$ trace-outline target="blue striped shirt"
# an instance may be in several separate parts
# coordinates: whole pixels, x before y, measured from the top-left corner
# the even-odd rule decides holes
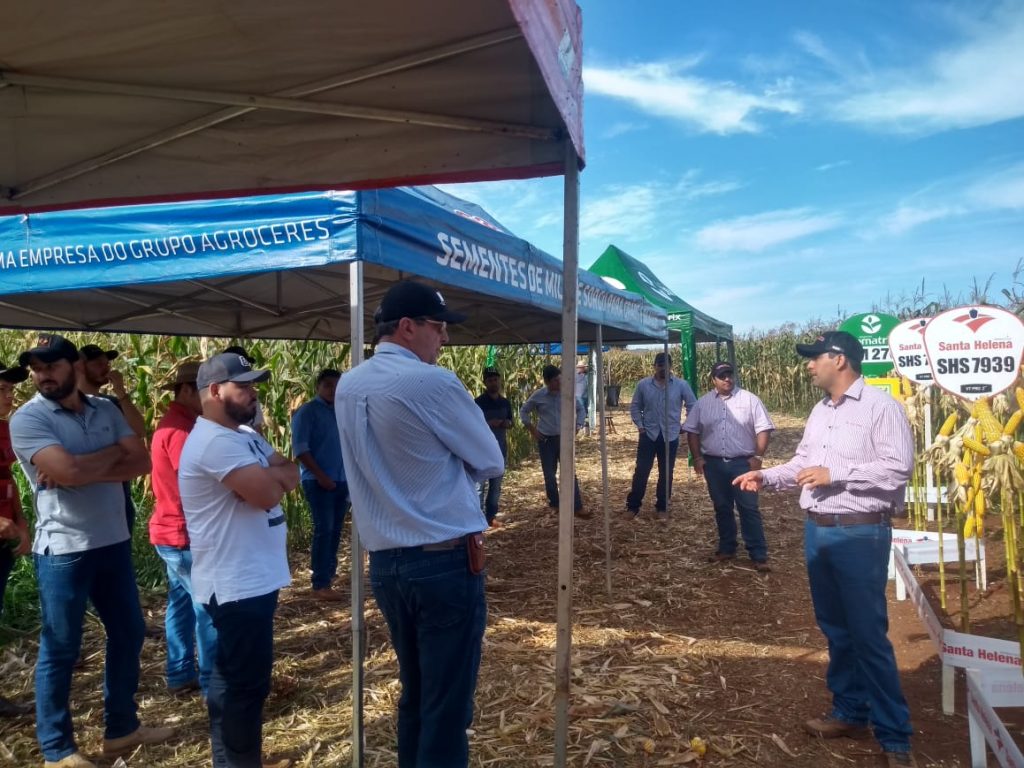
[[[527,400],[520,408],[520,417],[524,425],[532,422],[532,414],[537,413],[535,425],[537,429],[542,435],[550,437],[560,435],[561,401],[561,392],[552,392],[545,386],[531,394]],[[581,401],[575,399],[576,421],[575,426],[578,430],[584,424],[585,414]]]
[[[684,380],[670,375],[668,381],[668,417],[666,418],[665,406],[666,394],[665,387],[658,384],[653,376],[642,379],[637,383],[630,409],[631,419],[638,428],[643,430],[652,441],[657,439],[664,428],[669,442],[677,440],[680,432],[682,407],[685,403],[688,414],[693,408],[697,400],[690,385]]]
[[[482,412],[453,372],[423,362],[408,349],[389,342],[381,342],[374,356],[342,377],[337,389],[335,409],[357,532],[369,551],[415,546],[448,540],[487,528],[475,483],[503,474],[505,461]]]

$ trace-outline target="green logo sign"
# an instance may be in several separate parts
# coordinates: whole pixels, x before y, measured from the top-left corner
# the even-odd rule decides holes
[[[888,338],[891,332],[900,322],[895,316],[879,313],[866,313],[852,316],[839,326],[839,330],[849,333],[858,339],[866,352],[862,365],[862,372],[865,376],[874,377],[884,376],[890,373],[894,366],[889,353]]]

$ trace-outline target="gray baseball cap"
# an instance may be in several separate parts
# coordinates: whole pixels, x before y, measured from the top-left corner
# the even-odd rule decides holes
[[[242,355],[231,353],[221,353],[202,363],[198,371],[196,382],[198,390],[204,389],[215,383],[231,382],[236,383],[257,383],[266,381],[270,376],[270,370],[254,370],[250,361]]]

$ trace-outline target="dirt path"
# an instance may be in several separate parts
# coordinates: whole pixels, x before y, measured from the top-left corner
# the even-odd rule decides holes
[[[600,519],[600,461],[595,438],[581,438],[579,450],[580,481],[594,519],[576,524],[574,691],[570,736],[572,766],[663,766],[696,764],[686,752],[692,736],[709,743],[705,766],[868,766],[877,764],[873,742],[820,742],[803,735],[801,721],[827,709],[824,641],[812,618],[802,554],[802,520],[794,495],[765,495],[762,501],[774,570],[760,576],[741,559],[726,568],[704,562],[715,543],[713,516],[704,485],[681,464],[670,522],[653,518],[653,483],[640,520],[625,521],[620,516],[633,465],[634,434],[624,410],[613,412],[617,434],[610,436],[613,594],[605,594],[603,525]],[[545,500],[535,457],[505,480],[504,526],[489,533],[489,618],[471,747],[474,766],[551,766],[557,524]],[[350,764],[350,646],[348,610],[311,602],[304,592],[308,571],[302,557],[292,557],[296,586],[284,593],[277,621],[277,663],[265,730],[268,752],[291,756],[304,766],[340,766]],[[921,765],[968,766],[966,718],[941,715],[937,659],[912,607],[890,601],[893,638],[913,716]],[[127,766],[208,766],[205,712],[199,699],[173,699],[163,691],[163,642],[146,640],[140,707],[145,722],[172,721],[182,730],[177,743],[132,755]],[[368,605],[369,653],[367,664],[367,766],[394,766],[394,707],[399,692],[395,664],[382,623],[371,601]],[[76,724],[83,749],[95,755],[102,737],[100,632],[89,626],[85,668],[75,675]],[[30,765],[39,763],[31,721],[0,723],[0,765]],[[31,691],[30,668],[36,649],[28,642],[7,651],[3,670],[6,692]],[[778,460],[791,454],[803,425],[785,418],[768,456]],[[160,623],[160,605],[156,603],[151,620]]]

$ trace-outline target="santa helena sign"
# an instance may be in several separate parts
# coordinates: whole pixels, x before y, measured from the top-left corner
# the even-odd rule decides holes
[[[839,326],[839,330],[847,332],[856,337],[864,348],[865,354],[862,366],[862,372],[865,376],[876,377],[884,376],[892,370],[893,364],[889,349],[889,334],[901,322],[894,316],[881,313],[867,313],[851,316]]]
[[[925,349],[923,336],[925,328],[929,322],[929,318],[916,318],[899,323],[889,335],[890,356],[899,374],[914,383],[924,386],[930,385],[933,378]]]
[[[1024,323],[1013,313],[997,307],[980,305],[963,307],[943,312],[927,323],[923,334],[925,346],[935,384],[951,394],[969,400],[995,395],[1011,387],[1016,379],[1024,352]]]

